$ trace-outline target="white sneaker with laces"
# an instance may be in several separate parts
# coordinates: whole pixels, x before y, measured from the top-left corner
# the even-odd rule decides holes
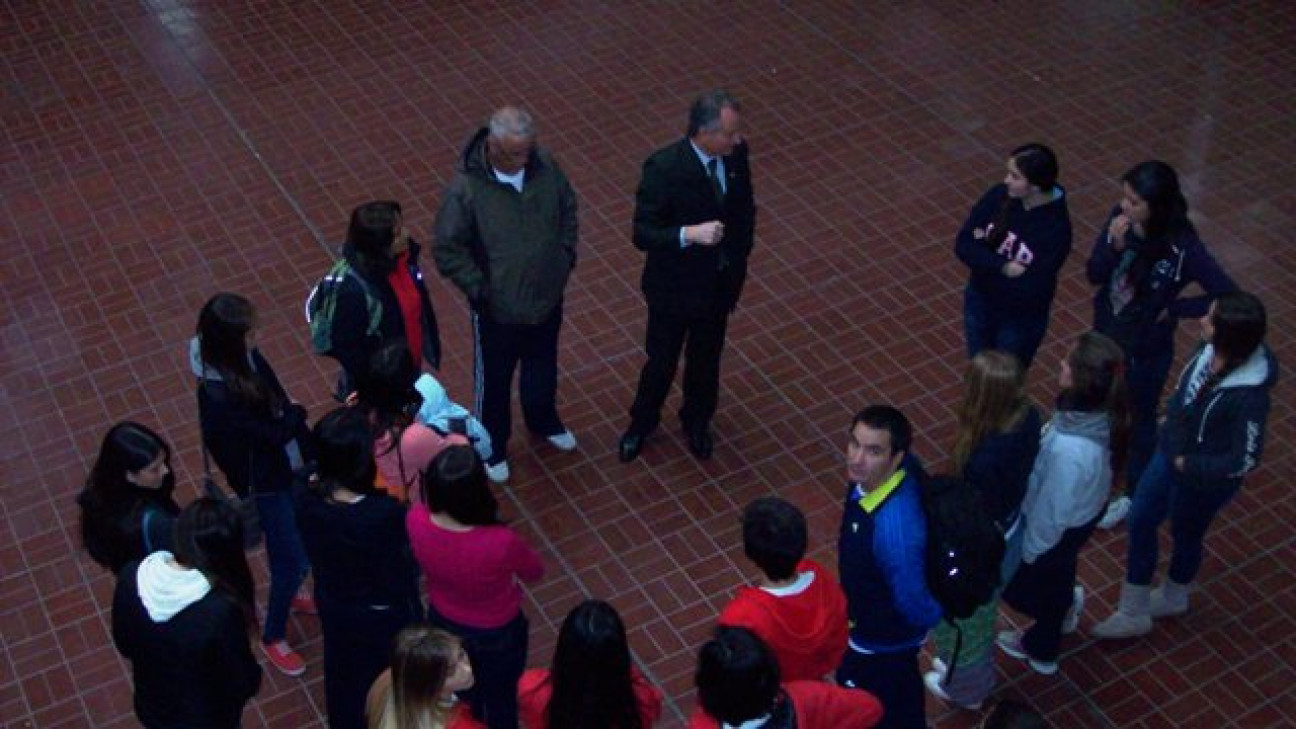
[[[1110,502],[1102,518],[1098,523],[1098,527],[1105,530],[1110,530],[1125,520],[1130,510],[1131,504],[1131,499],[1127,496],[1122,496]]]
[[[505,483],[510,477],[509,463],[505,460],[494,465],[486,464],[485,469],[490,480],[496,483]]]
[[[1061,630],[1062,634],[1072,634],[1077,630],[1080,618],[1084,605],[1085,593],[1083,586],[1078,584],[1073,587],[1073,600],[1071,606],[1066,614],[1062,623]]]
[[[996,643],[1003,652],[1013,658],[1026,661],[1030,668],[1041,675],[1050,676],[1056,674],[1058,670],[1058,665],[1056,661],[1050,662],[1042,661],[1032,658],[1021,644],[1021,633],[1009,630],[998,633]]]
[[[547,437],[548,442],[561,451],[568,452],[574,451],[577,447],[577,442],[573,433],[569,430],[565,430],[560,433],[553,435]]]

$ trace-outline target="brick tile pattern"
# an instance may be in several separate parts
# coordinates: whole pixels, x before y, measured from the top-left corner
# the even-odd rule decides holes
[[[611,599],[628,621],[636,659],[669,695],[665,726],[679,726],[692,705],[693,657],[735,585],[752,575],[739,547],[737,512],[750,498],[778,492],[810,515],[814,556],[830,564],[839,511],[842,435],[851,413],[871,399],[901,404],[921,430],[916,449],[940,466],[951,438],[963,356],[959,296],[964,273],[950,251],[954,232],[977,195],[1000,176],[1006,150],[1031,138],[1058,149],[1078,237],[1031,386],[1047,403],[1058,358],[1091,316],[1081,265],[1126,166],[1155,155],[1180,168],[1201,234],[1238,281],[1267,299],[1278,357],[1295,363],[1296,254],[1288,239],[1296,216],[1296,15],[1281,1],[1217,4],[1037,3],[566,3],[275,3],[94,0],[80,3],[4,3],[0,18],[0,393],[0,718],[14,727],[132,726],[129,678],[107,635],[111,581],[80,553],[73,499],[106,426],[127,417],[158,425],[177,449],[182,498],[194,496],[199,464],[193,396],[183,350],[202,301],[220,289],[248,294],[262,309],[264,349],[294,393],[318,415],[326,410],[334,367],[310,355],[300,304],[340,243],[348,210],[363,199],[397,197],[424,241],[462,141],[493,107],[508,102],[529,106],[581,195],[582,255],[567,301],[561,406],[582,450],[561,455],[539,440],[518,437],[506,508],[551,564],[551,576],[529,593],[534,665],[548,660],[562,615],[586,595]],[[1061,675],[1045,680],[1002,660],[1002,695],[1027,698],[1061,727],[1275,727],[1296,724],[1296,609],[1291,395],[1278,388],[1266,462],[1217,525],[1192,613],[1129,645],[1096,645],[1082,633],[1066,641]],[[664,427],[635,464],[618,464],[614,452],[638,374],[645,315],[637,280],[643,259],[627,242],[638,166],[649,151],[679,135],[690,96],[721,84],[744,98],[761,214],[752,273],[728,340],[715,460],[695,462],[672,427]],[[296,616],[289,634],[311,665],[303,680],[268,674],[247,726],[317,726],[323,705],[317,620]],[[442,379],[461,400],[472,391],[467,313],[457,293],[439,279],[431,284],[448,351]],[[1081,577],[1093,596],[1083,627],[1110,608],[1122,570],[1124,535],[1099,534],[1085,556]],[[939,727],[972,727],[978,718],[931,703],[928,712]]]

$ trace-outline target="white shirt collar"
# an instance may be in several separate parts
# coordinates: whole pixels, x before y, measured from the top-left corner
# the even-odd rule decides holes
[[[512,175],[508,175],[495,168],[492,166],[492,170],[494,174],[499,181],[512,186],[520,193],[523,188],[526,169],[523,167],[516,173]]]

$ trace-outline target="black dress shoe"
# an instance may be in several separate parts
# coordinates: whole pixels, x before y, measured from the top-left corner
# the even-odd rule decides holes
[[[713,439],[707,428],[704,427],[700,428],[691,428],[686,431],[689,450],[699,459],[705,460],[711,457],[713,449]]]
[[[637,458],[643,446],[645,436],[631,431],[625,433],[622,437],[619,444],[619,460],[624,463],[629,462]]]

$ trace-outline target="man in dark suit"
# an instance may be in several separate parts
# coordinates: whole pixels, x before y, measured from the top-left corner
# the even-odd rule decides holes
[[[684,402],[679,414],[690,449],[700,459],[710,458],[713,441],[709,426],[717,404],[720,360],[728,317],[736,306],[746,275],[748,257],[753,245],[755,210],[746,143],[742,140],[739,103],[726,92],[716,90],[700,96],[690,108],[687,137],[653,153],[644,164],[634,214],[634,245],[647,254],[641,285],[649,308],[646,338],[648,360],[641,373],[629,427],[619,443],[620,460],[633,461],[660,420],[660,410],[675,374],[681,351],[685,351]]]

